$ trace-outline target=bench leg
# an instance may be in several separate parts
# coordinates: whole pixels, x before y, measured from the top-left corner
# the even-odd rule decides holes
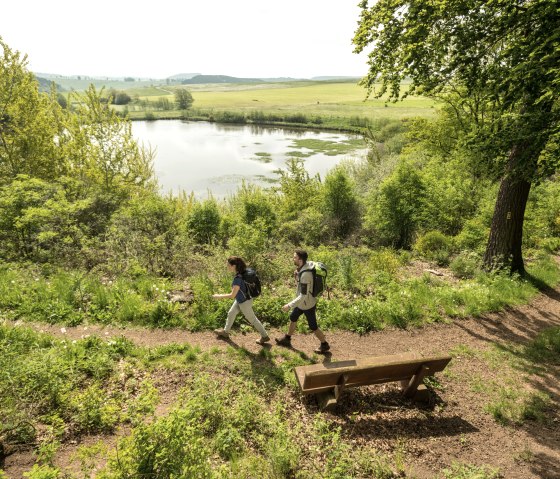
[[[418,387],[422,382],[424,377],[430,374],[430,370],[428,366],[423,365],[414,376],[413,376],[403,392],[403,395],[408,398],[410,398],[414,396],[416,392]]]
[[[325,410],[329,410],[333,408],[337,403],[343,391],[348,380],[348,375],[343,375],[340,379],[337,385],[335,385],[332,391],[327,392],[318,394],[317,396],[320,408]]]
[[[337,405],[337,400],[333,392],[326,392],[317,394],[317,399],[320,409],[327,411],[331,410]]]

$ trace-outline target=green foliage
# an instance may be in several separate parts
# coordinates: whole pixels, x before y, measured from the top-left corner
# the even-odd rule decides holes
[[[198,244],[211,244],[218,239],[220,228],[221,217],[217,202],[211,198],[199,203],[195,203],[190,212],[187,221],[187,228],[189,233]]]
[[[320,185],[318,177],[311,178],[305,169],[302,160],[293,158],[286,161],[286,170],[279,170],[279,178],[281,198],[280,206],[281,220],[285,222],[295,220],[307,209],[317,204],[319,197]]]
[[[429,260],[434,261],[439,265],[446,265],[449,263],[449,259],[453,249],[453,242],[451,238],[438,231],[430,231],[418,238],[414,245],[414,249],[423,257]]]
[[[269,235],[274,233],[277,227],[277,216],[271,195],[260,188],[244,183],[230,201],[241,222],[251,225],[255,222],[259,220],[259,227],[264,228],[265,233]]]
[[[361,19],[354,41],[358,53],[370,45],[375,45],[369,56],[369,73],[361,82],[371,91],[377,83],[381,83],[377,97],[388,91],[391,98],[397,99],[415,92],[441,97],[451,106],[458,121],[466,120],[461,142],[492,171],[503,178],[484,259],[486,268],[493,269],[497,264],[523,274],[524,266],[521,250],[525,203],[532,181],[550,177],[559,167],[558,157],[560,113],[556,100],[560,93],[560,71],[557,67],[560,55],[553,39],[555,26],[560,20],[560,13],[550,1],[525,2],[521,8],[500,2],[474,2],[465,9],[465,5],[449,0],[443,0],[434,5],[417,0],[408,3],[404,14],[400,2],[361,2]],[[405,78],[412,80],[408,90],[402,94],[402,83]]]
[[[560,327],[552,327],[554,328],[547,329],[539,333],[536,338],[525,347],[525,353],[533,362],[541,364],[546,362],[555,363],[560,363]]]
[[[192,315],[188,324],[189,329],[193,330],[210,329],[222,327],[227,316],[227,312],[232,305],[224,301],[217,301],[212,298],[214,291],[214,287],[208,277],[200,275],[196,277],[192,278],[191,286],[194,294],[194,301],[192,305]]]
[[[328,228],[332,233],[335,238],[345,238],[357,225],[359,217],[358,201],[352,184],[347,174],[341,168],[337,168],[327,174],[323,188],[323,196],[322,201]]]
[[[457,277],[464,279],[473,278],[481,272],[481,258],[474,252],[463,251],[456,256],[450,263],[449,267]]]
[[[228,242],[229,248],[235,255],[243,257],[247,263],[260,270],[266,262],[265,256],[270,251],[270,236],[267,232],[266,224],[260,218],[250,224],[238,222],[233,228],[234,234],[230,238]]]
[[[52,438],[58,438],[64,430],[71,429],[76,433],[109,431],[120,421],[124,398],[116,391],[110,393],[103,387],[113,374],[117,364],[131,348],[124,348],[120,340],[110,344],[94,337],[76,341],[56,341],[46,335],[36,333],[27,328],[0,326],[0,347],[3,353],[0,357],[0,394],[3,400],[0,406],[0,435],[7,431],[4,438],[8,443],[29,443],[35,439],[36,431],[33,425],[39,420],[53,431]],[[19,388],[13,388],[13,381],[17,381]],[[48,456],[48,449],[43,452]]]
[[[194,101],[191,93],[187,90],[183,88],[180,89],[176,89],[174,94],[175,98],[175,102],[178,109],[183,110],[190,109]]]
[[[529,248],[543,248],[552,252],[560,249],[560,183],[557,178],[551,178],[546,180],[532,189],[528,200],[524,225],[524,243]]]
[[[543,423],[546,419],[545,410],[549,408],[551,403],[550,397],[543,392],[529,393],[520,390],[515,386],[513,387],[500,387],[496,393],[497,397],[486,406],[486,410],[493,416],[496,421],[503,425],[514,424],[520,424],[527,420],[535,420]]]
[[[115,426],[121,421],[120,412],[121,404],[115,399],[110,397],[99,384],[93,383],[84,390],[79,392],[73,396],[70,402],[70,406],[75,423],[78,432],[84,432],[88,433],[97,432],[112,432]]]
[[[49,465],[41,465],[35,464],[31,470],[23,474],[25,478],[32,479],[57,479],[61,478],[61,472],[59,468],[53,467]]]
[[[169,198],[163,198],[154,194],[144,194],[133,198],[129,203],[114,214],[109,227],[107,242],[111,256],[109,260],[113,264],[115,269],[121,271],[129,271],[132,265],[137,265],[142,267],[151,274],[169,274],[169,269],[177,247],[177,241],[180,235],[179,227],[180,215],[184,213],[180,202]]]
[[[445,469],[442,471],[445,479],[497,479],[501,477],[501,475],[498,469],[485,466],[479,466],[457,462],[453,462],[450,468]]]
[[[377,244],[391,245],[397,248],[410,248],[422,219],[422,212],[425,196],[426,187],[420,174],[410,165],[406,163],[401,163],[390,177],[383,181],[378,192],[371,197],[369,209],[366,218],[366,228],[372,231],[370,241]]]
[[[53,139],[63,133],[63,126],[59,120],[65,113],[57,102],[47,94],[39,92],[38,83],[34,75],[27,70],[27,57],[13,51],[0,38],[0,132],[2,139],[0,143],[0,186],[21,174],[30,175],[47,180],[51,180],[67,173],[67,165],[63,162],[59,161],[60,157]]]
[[[118,456],[109,459],[107,470],[101,473],[96,477],[107,479],[113,479],[144,476],[163,477],[184,477],[211,478],[211,472],[209,457],[209,450],[203,437],[186,410],[176,410],[150,424],[141,425],[136,428],[131,436],[120,442]]]

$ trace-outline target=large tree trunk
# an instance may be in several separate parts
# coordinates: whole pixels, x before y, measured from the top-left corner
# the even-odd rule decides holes
[[[520,176],[516,166],[520,163],[524,148],[520,145],[516,145],[510,152],[505,176],[502,180],[498,194],[492,221],[489,238],[484,258],[484,265],[486,269],[509,268],[512,273],[517,272],[521,274],[525,273],[522,251],[522,239],[524,215],[530,189],[532,184]]]

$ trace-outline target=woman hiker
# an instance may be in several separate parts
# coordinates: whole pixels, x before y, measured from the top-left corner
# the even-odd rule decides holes
[[[227,268],[234,276],[232,283],[232,289],[230,293],[217,294],[211,295],[215,299],[235,299],[228,313],[225,327],[213,331],[220,337],[228,339],[235,319],[239,312],[242,312],[245,317],[262,336],[256,342],[261,345],[267,343],[270,339],[264,327],[255,314],[253,310],[253,300],[249,297],[247,287],[242,278],[243,272],[247,269],[245,263],[242,258],[236,256],[232,256],[227,259]]]

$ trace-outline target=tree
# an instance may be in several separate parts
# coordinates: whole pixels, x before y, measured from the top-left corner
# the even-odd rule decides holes
[[[0,185],[8,182],[20,174],[27,174],[46,179],[52,179],[64,174],[66,170],[64,162],[60,161],[55,142],[53,140],[61,131],[61,123],[59,119],[64,115],[58,103],[51,101],[47,93],[39,93],[39,85],[35,76],[27,70],[27,57],[11,50],[0,38]]]
[[[559,167],[558,146],[560,142],[560,49],[558,43],[560,12],[554,0],[380,0],[370,7],[367,0],[360,2],[361,18],[354,39],[357,52],[361,52],[369,45],[374,45],[368,59],[369,73],[361,82],[371,94],[376,84],[381,83],[376,97],[388,93],[393,101],[413,93],[449,98],[451,93],[459,100],[454,105],[461,114],[468,112],[472,119],[471,144],[484,160],[500,172],[501,181],[485,255],[485,264],[489,269],[501,264],[514,272],[524,273],[522,251],[522,234],[525,208],[532,183],[551,174]],[[409,77],[412,82],[408,91],[402,91],[402,81]]]
[[[186,110],[190,108],[193,104],[194,100],[191,94],[188,90],[182,88],[175,91],[175,101],[178,108],[182,110]]]

